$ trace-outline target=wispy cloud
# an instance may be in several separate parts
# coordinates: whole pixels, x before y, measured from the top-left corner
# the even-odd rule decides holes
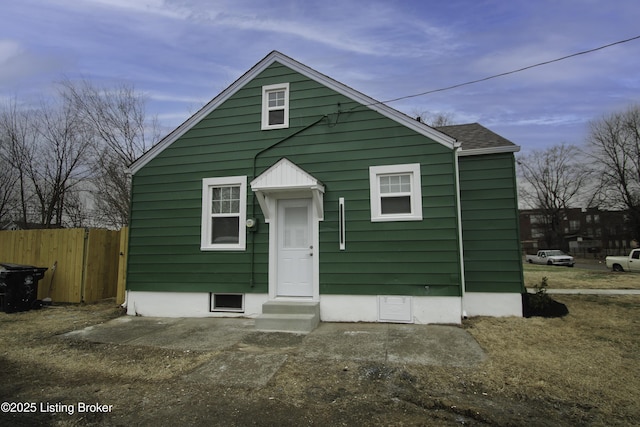
[[[418,19],[384,2],[369,2],[362,4],[357,2],[333,1],[319,3],[283,2],[249,2],[245,1],[215,2],[196,0],[170,1],[164,2],[156,1],[155,6],[146,8],[135,6],[136,12],[155,13],[179,19],[185,19],[213,29],[223,28],[227,31],[234,31],[285,36],[344,51],[367,55],[382,56],[411,56],[429,54],[451,47],[451,38],[445,26],[438,26],[423,19]],[[124,0],[118,0],[122,7],[132,7]],[[107,0],[90,0],[106,4]]]
[[[161,102],[179,103],[190,104],[198,104],[202,105],[211,99],[207,97],[197,96],[192,96],[178,95],[169,93],[165,93],[156,91],[145,92],[149,99]]]
[[[0,99],[25,91],[44,92],[62,76],[89,78],[103,83],[127,81],[149,96],[149,110],[167,125],[176,125],[225,88],[274,48],[380,101],[432,90],[520,68],[637,34],[640,11],[635,0],[589,0],[587,7],[583,2],[550,0],[509,2],[466,0],[451,2],[328,0],[321,2],[287,0],[22,0],[3,4],[0,19]],[[640,40],[634,43],[458,89],[392,103],[392,107],[411,114],[415,111],[451,113],[457,122],[478,121],[505,132],[504,136],[522,145],[580,139],[582,125],[598,115],[640,99]]]
[[[65,58],[51,55],[44,55],[31,51],[21,43],[14,40],[5,39],[0,41],[0,89],[10,91],[18,87],[21,82],[26,82],[30,79],[42,73],[54,73],[62,71],[66,65]]]
[[[20,54],[22,53],[22,49],[19,43],[15,41],[11,40],[0,40],[0,63],[4,65],[9,62]]]
[[[146,0],[143,2],[139,1],[125,0],[57,0],[69,7],[77,7],[83,4],[88,8],[100,6],[106,9],[119,10],[126,13],[135,13],[149,15],[153,15],[167,18],[178,19],[185,19],[189,17],[190,13],[189,9],[183,9],[174,4],[171,8],[165,0]]]

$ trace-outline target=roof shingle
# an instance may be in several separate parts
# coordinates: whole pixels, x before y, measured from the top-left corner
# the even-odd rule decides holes
[[[455,125],[435,127],[435,129],[449,136],[454,138],[461,143],[461,148],[464,152],[466,150],[487,149],[502,147],[508,147],[517,148],[516,144],[497,134],[477,123]]]

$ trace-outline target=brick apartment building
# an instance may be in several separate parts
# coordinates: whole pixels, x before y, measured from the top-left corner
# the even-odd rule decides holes
[[[572,208],[567,210],[564,216],[557,225],[555,233],[551,231],[551,227],[545,217],[540,210],[520,210],[520,234],[522,246],[524,253],[533,253],[541,249],[560,249],[571,253],[575,256],[588,257],[602,257],[608,255],[620,255],[628,253],[630,249],[637,246],[638,242],[631,239],[631,233],[627,223],[626,213],[619,211],[605,211],[594,208]]]

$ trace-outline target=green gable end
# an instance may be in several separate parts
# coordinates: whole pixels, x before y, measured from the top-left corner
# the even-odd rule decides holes
[[[134,174],[128,278],[129,290],[179,292],[267,292],[268,226],[251,190],[247,195],[247,213],[259,220],[258,232],[247,234],[247,249],[240,252],[204,252],[200,250],[202,178],[244,175],[250,181],[284,156],[326,185],[324,203],[325,217],[320,224],[320,293],[346,294],[461,295],[455,176],[454,151],[277,62],[255,77]],[[375,223],[370,221],[369,166],[421,163],[423,221]],[[290,125],[288,129],[261,130],[261,87],[284,82],[290,85]],[[346,250],[340,250],[338,243],[338,198],[346,199]]]

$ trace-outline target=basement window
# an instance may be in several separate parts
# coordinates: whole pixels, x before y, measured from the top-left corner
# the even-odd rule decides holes
[[[262,86],[262,123],[261,130],[289,128],[289,83],[283,83],[281,84]]]
[[[244,294],[233,294],[211,293],[210,296],[210,312],[244,312]]]

